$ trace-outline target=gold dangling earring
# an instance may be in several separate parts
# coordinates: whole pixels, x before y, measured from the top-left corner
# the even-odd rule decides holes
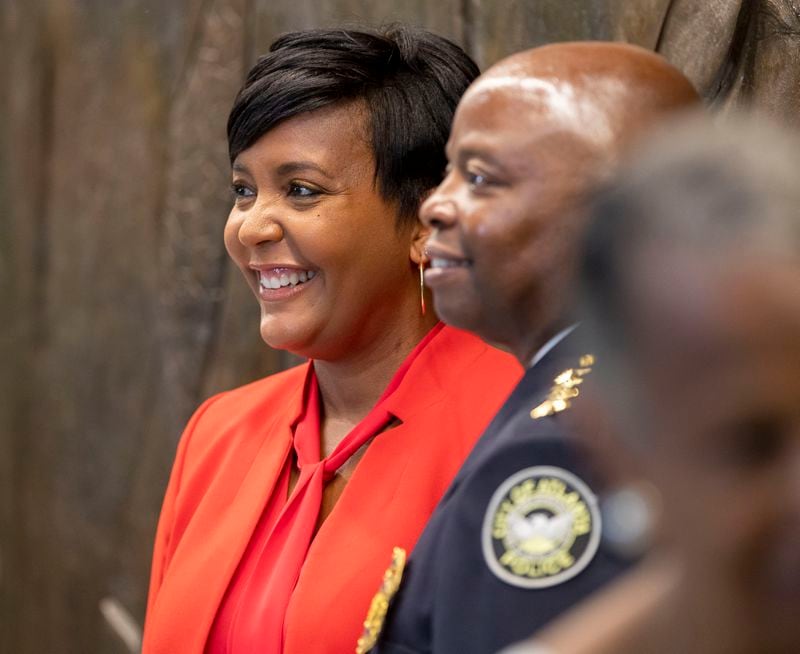
[[[424,255],[421,255],[419,263],[420,287],[421,312],[423,316],[426,314],[426,309],[424,293]]]

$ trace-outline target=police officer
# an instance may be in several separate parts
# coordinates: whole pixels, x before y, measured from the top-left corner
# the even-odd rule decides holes
[[[433,290],[437,312],[446,322],[508,347],[528,371],[471,453],[431,519],[404,569],[404,553],[397,550],[369,614],[358,650],[392,654],[422,652],[465,654],[494,652],[528,634],[618,574],[628,563],[604,545],[597,485],[570,439],[565,418],[597,361],[577,344],[580,327],[570,321],[570,291],[583,229],[581,196],[610,169],[631,139],[664,115],[698,102],[697,94],[685,77],[658,56],[634,46],[606,43],[572,43],[547,46],[516,54],[490,68],[468,89],[457,110],[447,150],[448,175],[422,208],[422,219],[434,230],[426,246],[430,262],[424,281]]]

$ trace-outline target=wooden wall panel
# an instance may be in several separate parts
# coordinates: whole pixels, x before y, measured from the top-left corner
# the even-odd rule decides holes
[[[277,356],[259,343],[255,302],[244,294],[223,292],[233,272],[225,260],[221,232],[229,205],[224,120],[243,71],[243,51],[229,46],[244,41],[244,1],[192,3],[116,3],[74,2],[20,3],[4,9],[4,23],[21,44],[11,67],[27,72],[11,81],[9,138],[3,169],[14,167],[6,187],[17,186],[4,227],[14,245],[13,288],[2,294],[14,302],[12,328],[2,334],[20,353],[15,367],[26,376],[2,375],[3,384],[17,386],[12,410],[3,411],[3,425],[11,426],[1,446],[12,451],[15,514],[3,521],[4,534],[14,528],[13,546],[2,551],[3,586],[9,590],[0,629],[11,641],[3,651],[77,653],[126,651],[100,615],[99,600],[113,596],[141,623],[154,525],[178,435],[188,415],[204,395],[278,369]]]
[[[612,33],[613,40],[623,41],[651,49],[655,49],[658,43],[663,22],[671,4],[671,0],[640,0],[634,3],[627,0],[610,0],[609,9],[611,13]]]
[[[553,42],[580,40],[621,40],[652,48],[656,44],[662,20],[670,0],[643,0],[633,3],[626,0],[596,0],[589,2],[582,0],[469,0],[468,41],[475,57],[482,69],[513,52]]]
[[[152,318],[153,233],[155,229],[155,156],[150,128],[155,89],[138,88],[151,65],[145,49],[137,49],[138,72],[126,67],[116,48],[130,46],[137,36],[112,13],[91,12],[76,4],[51,3],[44,7],[41,54],[44,58],[41,123],[35,127],[46,137],[43,149],[31,167],[29,198],[38,198],[33,224],[37,224],[32,260],[20,270],[20,280],[32,280],[35,324],[27,403],[25,454],[20,462],[19,485],[26,520],[22,524],[16,601],[22,608],[18,639],[11,651],[83,651],[104,644],[97,605],[104,588],[124,505],[129,464],[135,455],[137,418],[152,383],[153,342],[143,325]],[[16,225],[25,225],[24,213],[16,212]],[[27,118],[19,115],[15,128],[24,126]]]
[[[702,93],[724,111],[743,106],[754,106],[770,114],[776,119],[800,128],[800,64],[800,11],[793,0],[675,0],[663,28],[659,51],[687,74]]]
[[[759,14],[756,19],[757,23],[750,40],[744,47],[746,53],[751,47],[754,51],[751,65],[743,79],[743,85],[748,86],[739,90],[746,93],[748,103],[760,107],[775,118],[796,128],[800,128],[800,6],[796,0],[762,0]]]
[[[49,83],[52,69],[47,49],[43,12],[39,6],[5,2],[1,5],[3,80],[7,90],[2,97],[0,172],[0,309],[2,316],[0,323],[0,456],[3,460],[0,487],[4,499],[0,516],[0,650],[19,651],[16,647],[21,635],[42,628],[37,622],[37,611],[43,608],[33,594],[47,584],[30,552],[38,541],[34,531],[37,521],[47,518],[49,512],[38,505],[38,498],[33,491],[37,468],[31,456],[36,442],[29,419],[35,396],[33,373],[41,333],[40,306],[42,275],[37,274],[37,263],[42,250],[43,212],[47,205],[47,174],[42,165],[49,151],[48,114]],[[37,588],[26,594],[19,591],[27,586]],[[46,495],[48,489],[40,484],[41,495]]]
[[[391,0],[327,0],[323,3],[316,0],[295,0],[291,2],[275,2],[271,0],[254,0],[254,27],[250,50],[250,59],[254,62],[256,57],[267,50],[272,40],[281,33],[299,29],[345,25],[357,26],[362,25],[379,26],[398,21],[430,29],[463,45],[465,23],[461,9],[465,0],[405,0],[400,2]]]
[[[483,67],[518,49],[566,39],[612,38],[657,48],[688,73],[710,98],[725,61],[733,72],[719,102],[725,108],[749,102],[790,120],[798,121],[798,17],[790,0],[754,0],[743,23],[740,0],[441,0],[108,0],[0,0],[0,236],[0,651],[22,654],[114,654],[131,651],[100,614],[98,602],[111,596],[140,624],[143,616],[151,544],[160,503],[179,433],[190,412],[204,397],[286,366],[292,358],[269,350],[259,341],[257,305],[224,252],[221,235],[229,205],[225,123],[230,103],[247,69],[280,32],[312,26],[403,21],[428,27],[465,45]],[[743,35],[741,52],[731,52],[735,33]]]
[[[581,0],[471,0],[468,6],[471,13],[469,40],[475,57],[482,69],[513,52],[551,42],[576,40],[588,38],[610,38],[612,30],[607,0],[588,2]]]

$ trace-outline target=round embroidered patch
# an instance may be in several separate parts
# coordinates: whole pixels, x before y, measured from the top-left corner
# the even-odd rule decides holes
[[[600,545],[601,521],[596,498],[586,484],[572,473],[560,468],[549,466],[536,466],[519,471],[504,481],[491,497],[484,520],[482,531],[482,549],[487,565],[498,578],[507,583],[524,588],[545,588],[559,584],[577,575],[590,563]]]

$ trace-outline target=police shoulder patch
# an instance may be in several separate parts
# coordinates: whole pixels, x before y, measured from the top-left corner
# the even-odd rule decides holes
[[[538,589],[554,586],[574,577],[586,568],[597,552],[601,533],[601,519],[596,497],[585,483],[575,475],[561,468],[550,466],[536,466],[521,470],[504,481],[494,493],[488,505],[481,533],[483,554],[488,567],[502,581],[521,588]]]

